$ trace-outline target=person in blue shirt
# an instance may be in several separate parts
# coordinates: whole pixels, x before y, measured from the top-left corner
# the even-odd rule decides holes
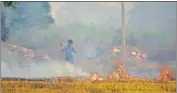
[[[73,64],[73,59],[74,53],[76,53],[75,49],[72,47],[73,41],[72,40],[68,40],[68,44],[65,48],[64,46],[64,49],[61,50],[64,51],[65,59],[67,61]]]

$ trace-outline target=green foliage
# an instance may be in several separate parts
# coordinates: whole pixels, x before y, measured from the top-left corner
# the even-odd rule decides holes
[[[3,1],[4,8],[5,7],[11,7],[15,8],[15,6],[17,3],[18,2],[10,1]]]

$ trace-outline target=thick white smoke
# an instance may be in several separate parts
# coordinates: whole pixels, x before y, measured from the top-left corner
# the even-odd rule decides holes
[[[45,63],[41,62],[43,63],[32,62],[34,61],[28,61],[31,62],[27,67],[21,68],[17,67],[13,67],[11,68],[12,70],[8,69],[10,68],[6,66],[8,65],[3,62],[2,61],[1,67],[2,65],[2,71],[1,76],[4,77],[17,77],[34,78],[46,77],[67,76],[88,76],[89,74],[85,72],[84,72],[79,68],[75,67],[75,66],[70,64],[66,62],[60,62],[60,63],[57,61],[52,61],[52,63],[49,63],[48,61]]]
[[[84,59],[85,54],[81,53],[85,50],[84,49],[85,46],[83,40],[77,39],[78,36],[75,36],[68,33],[68,31],[61,31],[59,23],[61,22],[57,16],[61,14],[57,11],[61,8],[66,5],[67,2],[49,2],[51,15],[54,20],[54,24],[51,24],[48,28],[40,30],[36,30],[31,27],[28,32],[27,32],[25,28],[21,28],[20,30],[15,33],[10,33],[9,42],[9,43],[16,44],[24,45],[39,44],[44,47],[35,50],[43,55],[46,54],[50,55],[48,56],[44,56],[45,60],[30,60],[24,59],[15,54],[16,55],[12,55],[9,50],[8,50],[6,45],[5,44],[3,48],[1,48],[2,52],[1,51],[2,57],[2,66],[1,70],[2,72],[2,76],[21,77],[50,77],[59,75],[60,76],[71,75],[69,76],[82,75],[89,75],[90,72],[97,72],[103,75],[107,72],[113,71],[114,69],[113,65],[109,62],[95,62],[95,60],[89,61]],[[73,39],[76,45],[75,46],[77,53],[75,57],[75,65],[72,65],[58,58],[55,61],[54,57],[59,57],[63,54],[60,52],[61,46],[59,46],[60,41],[61,42],[66,42],[67,39]],[[117,11],[121,12],[120,5],[120,3],[112,2],[114,3],[98,3],[94,2],[96,3],[91,3],[87,5],[98,4],[108,7],[117,8]],[[130,2],[126,8],[127,13],[133,9],[133,4],[131,3]],[[18,64],[22,65],[23,68],[18,68]],[[78,3],[81,8],[83,3]],[[20,64],[19,61],[20,59],[23,59]],[[72,2],[68,2],[71,4],[68,4],[72,6]],[[24,67],[26,63],[27,67]]]
[[[1,46],[2,53],[1,51],[2,59],[2,64],[1,66],[2,76],[7,77],[5,76],[12,77],[43,77],[64,76],[80,76],[84,75],[87,76],[92,72],[97,72],[102,75],[108,72],[114,71],[115,69],[112,64],[111,61],[107,62],[108,61],[102,62],[96,62],[95,60],[89,61],[84,59],[85,54],[83,53],[85,45],[83,40],[79,40],[82,39],[80,35],[78,39],[78,35],[74,36],[75,34],[73,33],[80,33],[78,34],[86,33],[85,28],[81,33],[76,31],[74,32],[70,32],[70,30],[65,30],[63,31],[58,24],[61,22],[58,17],[57,15],[59,15],[58,11],[61,7],[66,5],[66,2],[49,2],[51,10],[51,15],[54,20],[55,23],[50,25],[50,27],[40,30],[36,30],[32,28],[27,30],[31,30],[28,33],[25,28],[21,28],[20,31],[19,31],[14,34],[10,35],[9,42],[13,44],[19,44],[26,45],[37,44],[42,46],[36,50],[39,54],[43,55],[45,54],[50,56],[43,56],[44,60],[30,60],[24,59],[16,55],[12,55],[5,44],[2,48]],[[72,65],[62,60],[63,58],[59,56],[62,56],[60,42],[67,42],[65,41],[69,39],[73,39],[75,43],[74,47],[76,48],[77,53],[75,57],[75,65]],[[115,3],[111,2],[113,3],[96,3],[105,5],[105,7],[110,7],[115,8],[115,6],[120,13],[120,3]],[[125,3],[127,15],[133,8],[133,4],[129,2],[127,6]],[[23,68],[18,67],[19,59],[23,59],[20,64]],[[102,34],[107,33],[111,33],[106,31]],[[129,19],[127,18],[126,22]],[[24,66],[27,65],[27,67]],[[54,58],[57,57],[59,58]]]
[[[57,19],[57,15],[58,11],[61,7],[62,6],[67,2],[49,2],[51,13],[52,18],[54,19],[54,23],[57,24],[58,23]]]
[[[64,76],[88,76],[89,74],[85,72],[84,72],[78,67],[69,63],[64,61],[51,59],[46,55],[42,57],[44,59],[42,60],[32,60],[24,59],[23,58],[19,56],[16,54],[11,53],[6,47],[8,46],[4,45],[1,48],[2,52],[1,50],[2,57],[1,62],[1,76],[4,77],[24,77],[28,78],[39,77],[47,77]],[[22,59],[21,62],[22,63],[19,63],[19,59]]]

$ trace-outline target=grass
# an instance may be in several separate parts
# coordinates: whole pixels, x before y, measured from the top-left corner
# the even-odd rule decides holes
[[[2,93],[176,93],[176,81],[172,81],[167,83],[163,83],[151,81],[105,81],[93,83],[84,82],[82,81],[64,82],[60,82],[56,83],[44,81],[4,81],[6,80],[2,81]]]

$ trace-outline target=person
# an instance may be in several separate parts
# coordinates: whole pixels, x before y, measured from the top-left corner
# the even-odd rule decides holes
[[[72,47],[73,41],[72,40],[68,40],[68,45],[65,47],[63,47],[65,48],[61,50],[64,52],[65,56],[65,60],[73,64],[73,57],[74,53],[76,53],[75,49]]]

